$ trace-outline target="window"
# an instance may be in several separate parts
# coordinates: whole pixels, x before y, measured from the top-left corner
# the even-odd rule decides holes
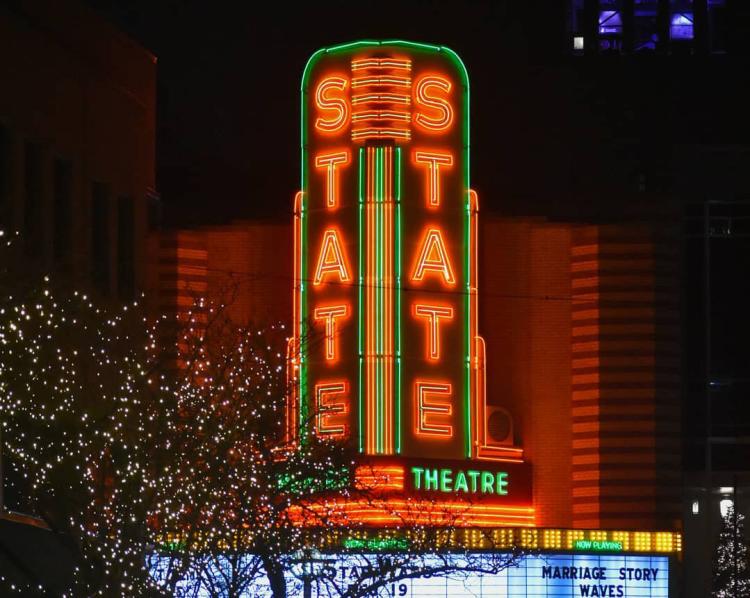
[[[91,224],[92,239],[91,248],[92,281],[96,289],[106,295],[110,289],[110,254],[109,191],[105,184],[96,182],[92,187]]]
[[[72,166],[69,162],[58,159],[54,163],[53,212],[54,221],[53,228],[53,253],[55,261],[62,262],[69,258],[71,251],[72,225]]]
[[[673,40],[692,40],[694,36],[694,20],[692,12],[679,12],[671,14],[670,27],[670,38]]]
[[[133,300],[135,289],[134,254],[134,243],[135,239],[134,230],[134,205],[131,197],[119,197],[118,202],[117,227],[118,231],[118,294],[124,300]]]

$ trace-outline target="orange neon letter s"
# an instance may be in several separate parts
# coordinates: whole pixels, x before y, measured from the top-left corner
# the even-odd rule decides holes
[[[440,230],[436,228],[431,228],[427,230],[422,243],[421,250],[413,271],[412,280],[417,281],[422,281],[426,273],[431,272],[435,272],[441,275],[445,283],[451,285],[455,284],[455,278]]]
[[[333,76],[323,79],[318,85],[315,92],[315,100],[318,110],[333,113],[330,118],[318,117],[315,122],[315,127],[320,131],[326,133],[333,133],[337,132],[347,124],[349,117],[349,107],[347,99],[342,96],[348,84],[348,80],[342,77]]]
[[[450,128],[454,117],[453,109],[448,99],[440,95],[433,95],[433,92],[441,92],[446,95],[451,91],[452,85],[448,79],[437,75],[425,75],[418,80],[414,88],[415,98],[417,109],[414,118],[416,125],[428,133],[440,133]],[[433,113],[429,116],[418,109],[423,106],[429,108]]]

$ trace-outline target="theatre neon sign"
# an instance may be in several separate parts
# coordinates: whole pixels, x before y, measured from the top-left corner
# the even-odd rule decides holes
[[[484,344],[478,332],[477,277],[477,196],[469,187],[469,89],[467,72],[458,56],[448,48],[400,41],[365,42],[322,49],[311,57],[304,71],[301,93],[301,189],[295,200],[294,336],[290,345],[294,389],[288,416],[289,436],[300,443],[313,434],[351,441],[365,457],[490,460],[518,464],[524,461],[520,447],[489,445],[486,434]],[[504,487],[493,470],[494,487]],[[464,480],[456,473],[460,494]]]

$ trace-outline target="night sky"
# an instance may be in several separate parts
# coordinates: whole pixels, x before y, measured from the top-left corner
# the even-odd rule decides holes
[[[706,57],[653,55],[584,57],[571,56],[566,47],[565,2],[545,0],[471,2],[407,1],[315,2],[298,7],[296,3],[210,2],[195,0],[87,0],[95,10],[158,57],[157,179],[168,227],[221,222],[243,218],[291,218],[292,197],[299,184],[299,83],[307,58],[320,47],[361,39],[398,38],[450,46],[467,64],[471,86],[472,187],[479,191],[482,209],[512,215],[586,219],[605,217],[621,196],[626,203],[646,180],[649,191],[667,192],[675,187],[674,147],[686,144],[747,144],[750,138],[746,109],[750,102],[750,75],[745,36],[731,55]]]
[[[520,142],[524,119],[538,118],[541,111],[533,93],[519,101],[514,72],[527,79],[537,65],[548,61],[561,51],[564,32],[562,14],[547,13],[546,18],[526,0],[508,5],[503,2],[311,2],[300,8],[291,3],[210,2],[183,0],[92,0],[88,2],[103,16],[158,57],[157,179],[168,225],[223,222],[235,218],[288,216],[299,178],[299,83],[306,60],[318,47],[365,38],[400,38],[449,46],[459,53],[469,68],[472,97],[472,128],[474,184],[486,197],[498,195],[506,187],[495,180],[510,168],[501,161],[511,143],[520,152],[534,151]]]

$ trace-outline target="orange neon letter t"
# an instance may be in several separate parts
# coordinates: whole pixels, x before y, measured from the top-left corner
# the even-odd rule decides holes
[[[427,355],[429,360],[440,360],[440,318],[452,319],[454,314],[453,308],[449,306],[442,306],[419,304],[414,305],[414,314],[418,317],[425,318],[428,338],[429,338]]]
[[[424,164],[427,168],[427,189],[428,205],[431,207],[436,207],[440,205],[441,197],[440,172],[440,166],[452,167],[453,163],[453,159],[452,154],[420,151],[415,151],[414,156],[414,161],[418,164]]]
[[[326,352],[326,360],[336,360],[336,349],[337,345],[336,340],[336,319],[348,316],[348,307],[345,305],[331,305],[315,308],[314,313],[315,320],[325,320]]]
[[[336,166],[340,164],[345,165],[349,163],[349,153],[345,151],[316,156],[314,165],[318,168],[326,168],[326,204],[328,208],[335,208],[338,204],[338,175]]]

